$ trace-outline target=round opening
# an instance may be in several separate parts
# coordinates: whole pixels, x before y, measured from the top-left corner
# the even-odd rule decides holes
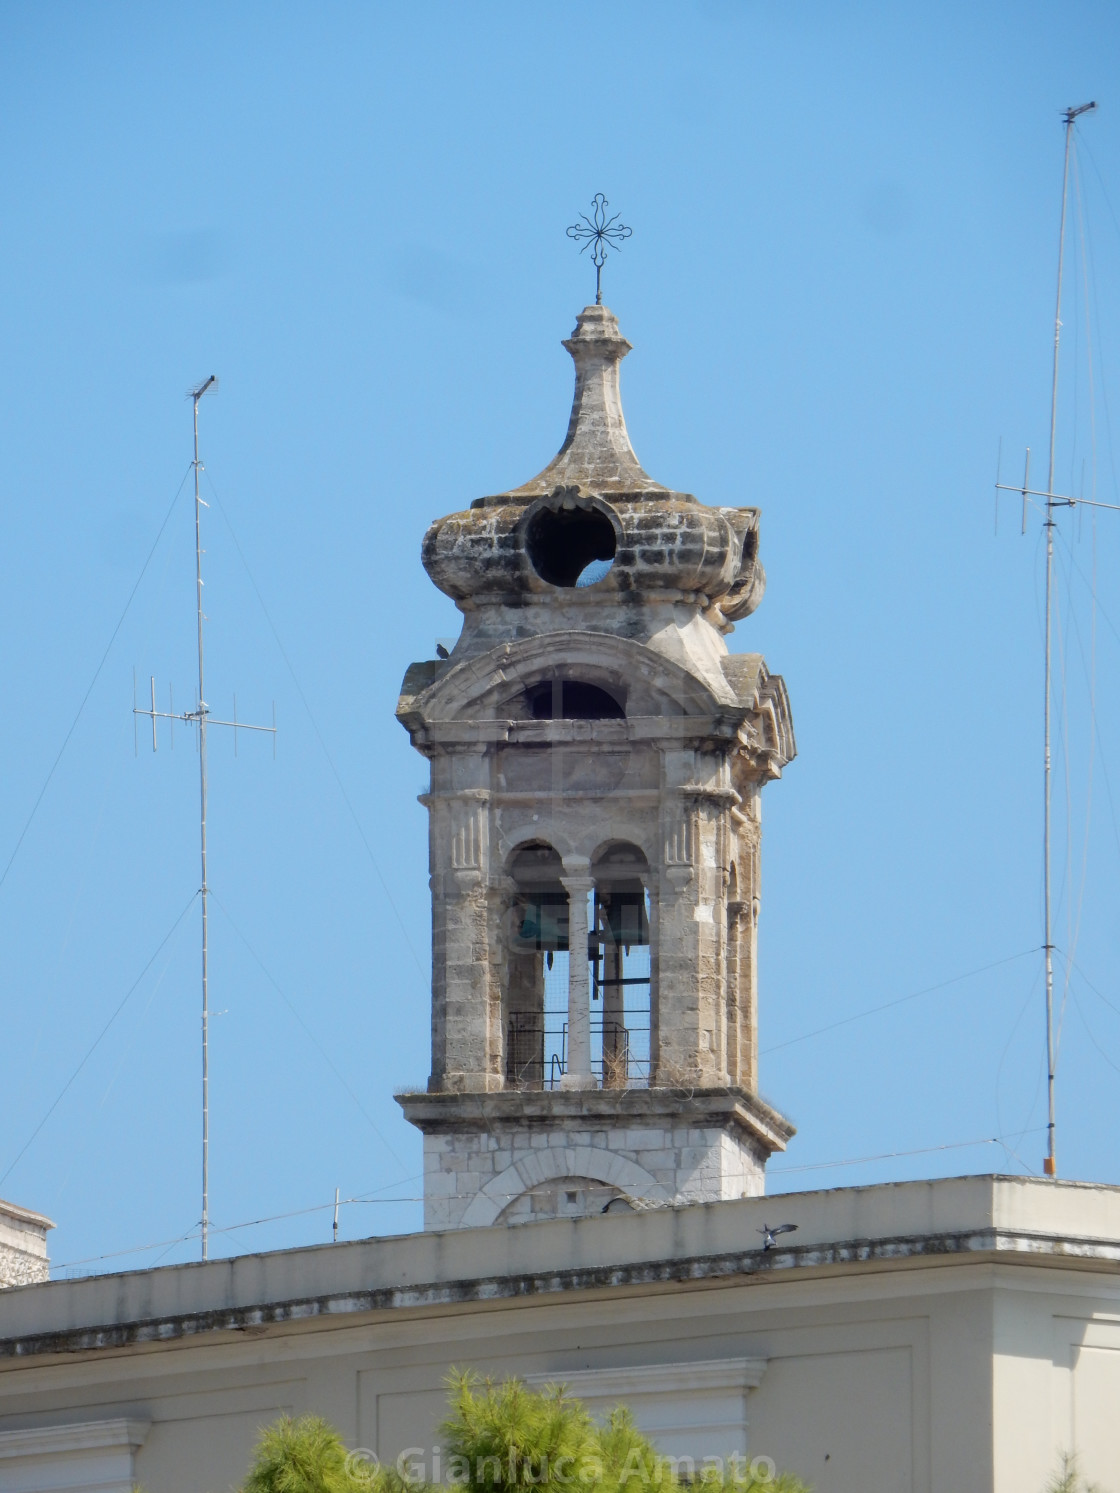
[[[569,588],[593,584],[607,575],[616,552],[615,530],[609,518],[600,509],[578,507],[555,510],[543,506],[530,519],[526,533],[526,549],[536,573],[549,584]]]

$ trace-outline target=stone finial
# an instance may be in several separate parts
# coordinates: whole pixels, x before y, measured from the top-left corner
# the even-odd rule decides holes
[[[512,497],[525,498],[549,494],[560,488],[576,488],[585,493],[606,494],[667,491],[644,471],[630,443],[620,399],[620,362],[633,346],[620,334],[617,318],[606,306],[592,305],[580,312],[574,334],[562,343],[572,356],[576,369],[575,391],[567,435],[559,453],[537,477],[508,494]]]
[[[49,1263],[47,1255],[46,1234],[55,1225],[44,1216],[0,1199],[0,1288],[36,1283],[49,1280]]]

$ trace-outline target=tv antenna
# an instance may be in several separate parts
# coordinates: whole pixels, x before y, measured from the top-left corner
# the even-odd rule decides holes
[[[1052,672],[1052,606],[1055,511],[1079,506],[1120,511],[1119,505],[1054,492],[1062,296],[1070,160],[1075,121],[1082,115],[1097,110],[1095,101],[1064,110],[1065,140],[1053,346],[1051,404],[1047,481],[1045,490],[1030,489],[1030,449],[1027,448],[1023,482],[1019,488],[997,480],[996,490],[1019,492],[1022,498],[1022,534],[1026,531],[1029,498],[1039,499],[1043,504],[1046,545],[1045,580],[1043,755],[1043,839],[1045,1010],[1047,1074],[1047,1149],[1043,1164],[1044,1176],[1057,1177],[1055,1095],[1055,1073],[1056,1061],[1054,1027],[1051,846],[1051,716]]]
[[[169,692],[169,711],[157,710],[155,678],[151,678],[151,706],[147,709],[138,708],[135,699],[135,678],[133,715],[151,718],[153,751],[157,750],[157,723],[160,718],[170,721],[173,745],[173,721],[185,721],[197,727],[200,775],[201,921],[202,1085],[202,1178],[201,1259],[208,1260],[209,1230],[209,1100],[208,1043],[209,1010],[208,971],[208,900],[210,891],[207,872],[207,731],[210,726],[232,727],[236,754],[237,731],[244,730],[272,734],[275,755],[275,705],[272,726],[254,725],[238,720],[235,696],[233,721],[212,718],[205,699],[204,678],[204,627],[201,528],[201,509],[210,506],[200,497],[199,402],[206,395],[217,391],[218,379],[211,375],[187,393],[193,405],[194,482],[198,687],[196,707],[190,711],[175,713]]]

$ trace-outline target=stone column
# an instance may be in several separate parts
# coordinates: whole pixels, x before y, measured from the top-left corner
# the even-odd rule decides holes
[[[744,903],[732,898],[727,901],[727,946],[725,962],[726,990],[726,1044],[728,1077],[731,1084],[741,1084],[743,1066],[740,1000],[740,956]]]
[[[659,879],[656,871],[651,870],[647,885],[649,893],[650,982],[649,1085],[654,1088],[659,1085],[660,1039],[660,988]]]
[[[561,879],[569,898],[568,916],[569,928],[569,977],[567,1063],[561,1086],[566,1089],[586,1089],[594,1086],[591,1064],[590,1014],[590,981],[587,954],[589,933],[587,911],[588,897],[592,887],[590,874],[563,874]]]
[[[622,946],[607,935],[604,940],[603,982],[602,991],[603,1068],[602,1083],[604,1088],[626,1088],[628,1079],[627,1046],[625,1022],[625,988],[622,984],[625,966]]]

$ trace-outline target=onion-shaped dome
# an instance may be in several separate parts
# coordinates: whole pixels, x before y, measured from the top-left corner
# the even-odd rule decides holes
[[[475,500],[469,510],[435,521],[425,536],[421,558],[433,582],[465,610],[487,605],[519,605],[563,592],[565,600],[599,607],[610,602],[686,601],[698,606],[723,629],[753,611],[762,597],[766,579],[758,556],[758,509],[712,508],[652,480],[639,463],[628,436],[620,399],[619,369],[631,345],[619,332],[617,318],[604,306],[589,306],[580,313],[573,336],[564,343],[576,366],[575,394],[567,435],[558,455],[533,480],[507,492]]]

